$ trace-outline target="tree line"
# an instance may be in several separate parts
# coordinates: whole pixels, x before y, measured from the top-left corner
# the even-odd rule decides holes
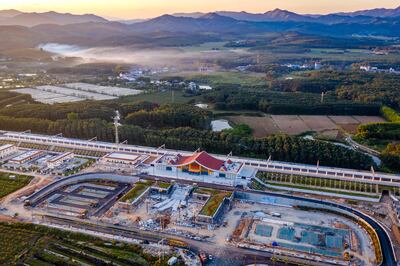
[[[213,104],[215,109],[220,110],[254,110],[274,114],[299,114],[352,115],[380,115],[380,104],[370,103],[357,103],[350,101],[337,99],[333,93],[328,93],[324,95],[324,100],[321,99],[321,95],[312,93],[296,92],[264,91],[240,88],[233,90],[225,88],[216,89],[212,92],[203,95],[206,102]]]
[[[400,123],[386,122],[388,123],[375,123],[363,124],[357,127],[357,136],[362,138],[369,139],[392,140],[400,140]]]
[[[388,145],[382,154],[382,160],[385,165],[391,169],[395,171],[400,171],[400,144],[388,144]]]
[[[185,127],[189,127],[199,129],[209,129],[212,115],[211,112],[195,107],[189,105],[175,104],[169,104],[161,107],[150,110],[142,110],[135,112],[130,113],[126,116],[125,121],[128,124],[136,125],[145,128],[164,128]]]

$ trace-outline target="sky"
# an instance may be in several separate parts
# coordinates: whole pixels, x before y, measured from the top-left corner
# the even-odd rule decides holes
[[[96,0],[0,0],[0,9],[16,9],[28,12],[36,12],[51,11],[74,13],[74,14],[93,13],[110,18],[111,17],[129,19],[154,17],[159,15],[180,12],[208,12],[224,10],[231,11],[265,12],[276,8],[285,9],[296,12],[306,14],[322,14],[345,11],[351,11],[381,7],[390,8],[394,8],[400,5],[399,0],[199,0]]]

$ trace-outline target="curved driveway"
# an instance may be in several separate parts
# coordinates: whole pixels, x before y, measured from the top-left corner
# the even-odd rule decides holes
[[[80,182],[93,180],[100,179],[113,181],[120,182],[131,183],[136,182],[139,178],[132,176],[128,176],[118,175],[110,173],[89,173],[85,174],[79,174],[66,177],[58,180],[46,186],[33,194],[26,199],[27,202],[28,200],[33,207],[37,201],[48,195],[57,189],[63,186],[73,184]]]
[[[380,242],[383,255],[383,259],[382,266],[393,266],[397,265],[396,260],[390,238],[387,233],[380,224],[370,217],[366,215],[359,211],[347,206],[342,205],[332,202],[297,196],[287,195],[277,193],[258,191],[260,192],[252,192],[255,193],[273,196],[277,197],[281,197],[295,200],[304,201],[312,203],[324,205],[340,209],[353,214],[359,217],[364,220],[370,225],[372,226],[377,233]]]

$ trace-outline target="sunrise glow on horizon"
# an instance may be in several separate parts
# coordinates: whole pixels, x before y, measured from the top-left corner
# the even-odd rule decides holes
[[[297,0],[271,0],[267,1],[263,0],[205,0],[201,1],[181,0],[148,0],[144,1],[138,0],[114,0],[111,2],[108,0],[16,0],[2,0],[0,3],[0,9],[16,9],[27,12],[37,12],[52,11],[73,13],[77,14],[92,13],[107,17],[115,17],[127,19],[156,17],[154,16],[179,12],[208,12],[224,10],[231,11],[244,11],[256,13],[262,13],[276,8],[285,9],[304,14],[323,14],[337,12],[342,12],[385,7],[388,8],[394,8],[400,5],[399,0],[383,0],[379,1],[373,0],[305,0],[301,1]]]

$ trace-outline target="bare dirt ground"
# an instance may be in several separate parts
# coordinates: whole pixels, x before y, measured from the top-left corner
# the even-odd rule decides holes
[[[338,124],[338,126],[342,128],[345,132],[347,132],[351,134],[355,134],[357,132],[357,128],[359,124]]]
[[[319,116],[315,115],[317,116],[300,116],[301,119],[311,130],[316,131],[322,131],[332,129],[337,129],[337,125],[330,119],[326,116]]]
[[[315,115],[305,116],[307,115],[265,115],[264,117],[242,116],[231,116],[226,118],[235,124],[246,124],[252,128],[254,137],[261,138],[270,135],[282,133],[290,135],[297,135],[309,131],[317,132],[319,135],[334,139],[344,135],[340,133],[346,132],[352,134],[356,133],[358,125],[365,123],[382,122],[386,121],[382,117],[374,116],[337,116]]]
[[[352,116],[327,116],[336,124],[358,124],[361,123]]]
[[[382,117],[374,116],[352,116],[362,124],[369,123],[374,123],[385,122],[385,121]]]
[[[3,215],[0,214],[0,221],[3,222],[11,223],[12,222],[18,222],[18,220],[9,216]]]
[[[270,135],[277,134],[281,133],[280,129],[277,127],[273,119],[268,115],[269,116],[261,117],[237,116],[232,116],[228,118],[231,121],[235,124],[246,124],[250,126],[253,130],[253,133],[254,137],[259,138],[266,137],[264,136]]]
[[[304,122],[299,116],[289,115],[271,115],[272,118],[280,129],[285,133],[291,135],[295,135],[303,133],[311,130],[311,128],[307,126]]]

